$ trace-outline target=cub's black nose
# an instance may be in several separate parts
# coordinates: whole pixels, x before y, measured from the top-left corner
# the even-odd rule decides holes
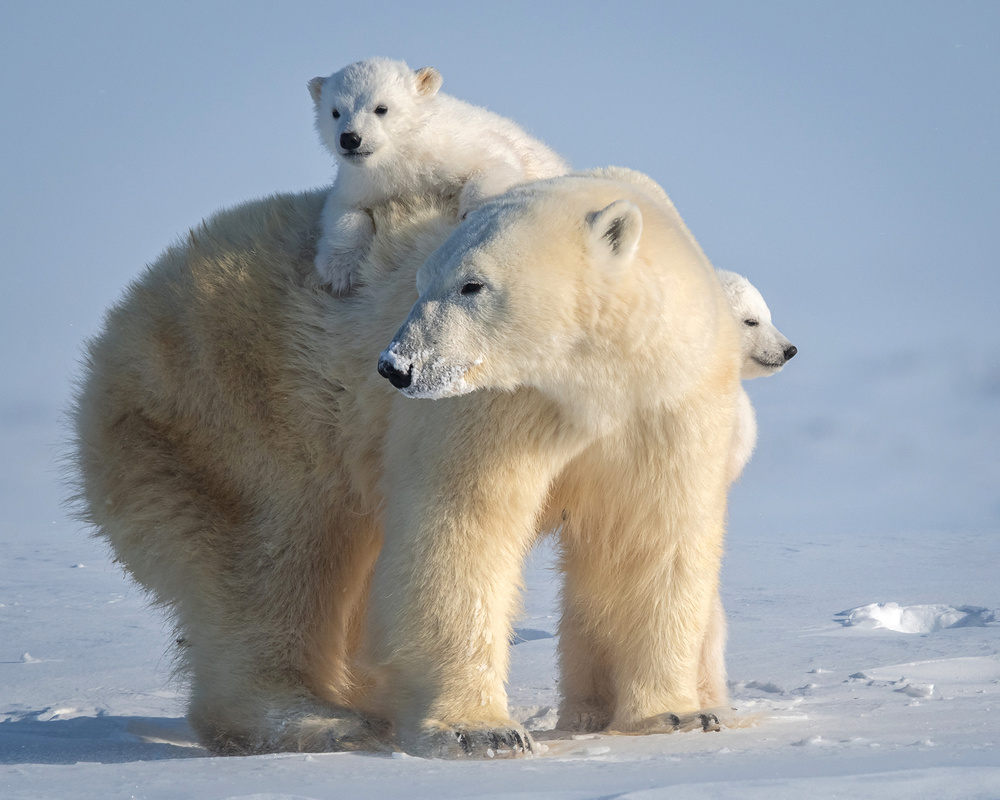
[[[396,389],[404,389],[410,386],[412,382],[412,364],[406,373],[401,371],[385,359],[380,359],[378,363],[378,372],[392,384]]]
[[[356,132],[344,132],[340,138],[340,146],[347,151],[352,151],[357,149],[361,145],[362,139]]]
[[[790,359],[796,355],[797,349],[794,345],[790,345],[787,349],[784,350],[783,355],[786,361]]]

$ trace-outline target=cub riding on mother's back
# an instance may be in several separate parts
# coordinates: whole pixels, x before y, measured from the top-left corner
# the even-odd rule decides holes
[[[374,223],[369,208],[391,199],[433,193],[456,201],[459,219],[486,200],[515,184],[564,174],[568,167],[559,156],[512,121],[439,92],[443,77],[429,66],[415,71],[402,62],[378,58],[354,63],[326,78],[315,78],[308,83],[316,108],[316,127],[323,143],[337,158],[338,172],[323,212],[323,233],[317,247],[316,269],[334,293],[347,293],[358,279],[358,267],[374,236]]]

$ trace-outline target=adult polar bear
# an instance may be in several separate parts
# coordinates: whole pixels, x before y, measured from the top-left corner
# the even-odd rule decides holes
[[[368,747],[391,727],[401,748],[417,754],[487,755],[531,748],[528,734],[508,716],[505,691],[509,634],[524,556],[540,531],[559,530],[566,583],[560,638],[561,729],[654,732],[709,723],[700,663],[715,596],[725,517],[726,473],[739,381],[739,332],[714,272],[661,190],[645,176],[615,169],[532,184],[490,201],[455,230],[453,210],[432,199],[374,209],[377,233],[364,268],[364,289],[347,301],[322,292],[313,264],[322,193],[275,197],[219,214],[164,254],[110,311],[103,333],[92,342],[75,414],[80,495],[85,513],[135,578],[176,615],[181,661],[193,684],[188,718],[206,746],[223,753]],[[382,368],[398,384],[460,388],[465,395],[433,400],[407,399],[376,374],[375,361],[412,305],[410,316],[384,355]]]

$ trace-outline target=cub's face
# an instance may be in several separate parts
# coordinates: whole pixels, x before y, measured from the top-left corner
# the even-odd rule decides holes
[[[413,71],[400,62],[375,59],[352,64],[327,78],[315,78],[308,84],[315,105],[317,129],[323,142],[342,162],[356,167],[371,166],[391,160],[392,156],[421,123],[425,105],[436,93],[441,84],[440,74],[430,68]]]
[[[770,311],[760,292],[745,278],[734,273],[720,271],[720,278],[735,315],[740,322],[742,333],[742,352],[744,359],[741,374],[742,380],[775,375],[797,352],[797,348],[773,325]]]
[[[502,194],[474,212],[417,272],[419,297],[410,314],[380,358],[378,371],[409,398],[440,398],[484,389],[512,390],[520,386],[532,386],[548,393],[581,381],[579,354],[587,333],[580,323],[587,302],[588,288],[600,271],[617,268],[610,263],[633,259],[642,225],[638,207],[620,200],[598,211],[590,211],[583,202],[578,209],[527,186]]]

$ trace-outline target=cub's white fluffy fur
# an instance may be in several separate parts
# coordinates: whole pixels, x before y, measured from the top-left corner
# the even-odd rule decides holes
[[[744,380],[775,375],[797,352],[797,348],[773,325],[770,311],[760,292],[743,276],[730,271],[718,270],[718,275],[733,311],[741,325],[742,335],[742,357],[741,378]],[[738,418],[729,470],[731,480],[738,478],[752,454],[757,441],[757,425],[754,410],[745,389],[738,398]]]
[[[431,193],[457,198],[459,219],[489,198],[520,182],[565,174],[568,166],[557,154],[509,120],[439,92],[443,77],[429,66],[414,71],[401,61],[378,58],[354,63],[326,78],[315,78],[308,83],[316,107],[316,126],[323,144],[337,157],[338,172],[322,214],[322,230],[315,261],[319,274],[335,294],[349,291],[356,279],[358,266],[375,234],[370,208],[394,197]]]
[[[741,325],[741,369],[740,376],[743,380],[772,375],[781,370],[786,362],[796,354],[797,350],[772,324],[770,311],[761,294],[745,277],[730,271],[718,270],[717,274],[734,315]],[[725,656],[727,629],[725,612],[720,596],[716,592],[702,648],[700,688],[702,696],[722,703],[727,695]],[[741,387],[736,398],[736,419],[727,471],[729,483],[738,479],[749,460],[757,442],[757,426],[755,414],[748,393]]]

